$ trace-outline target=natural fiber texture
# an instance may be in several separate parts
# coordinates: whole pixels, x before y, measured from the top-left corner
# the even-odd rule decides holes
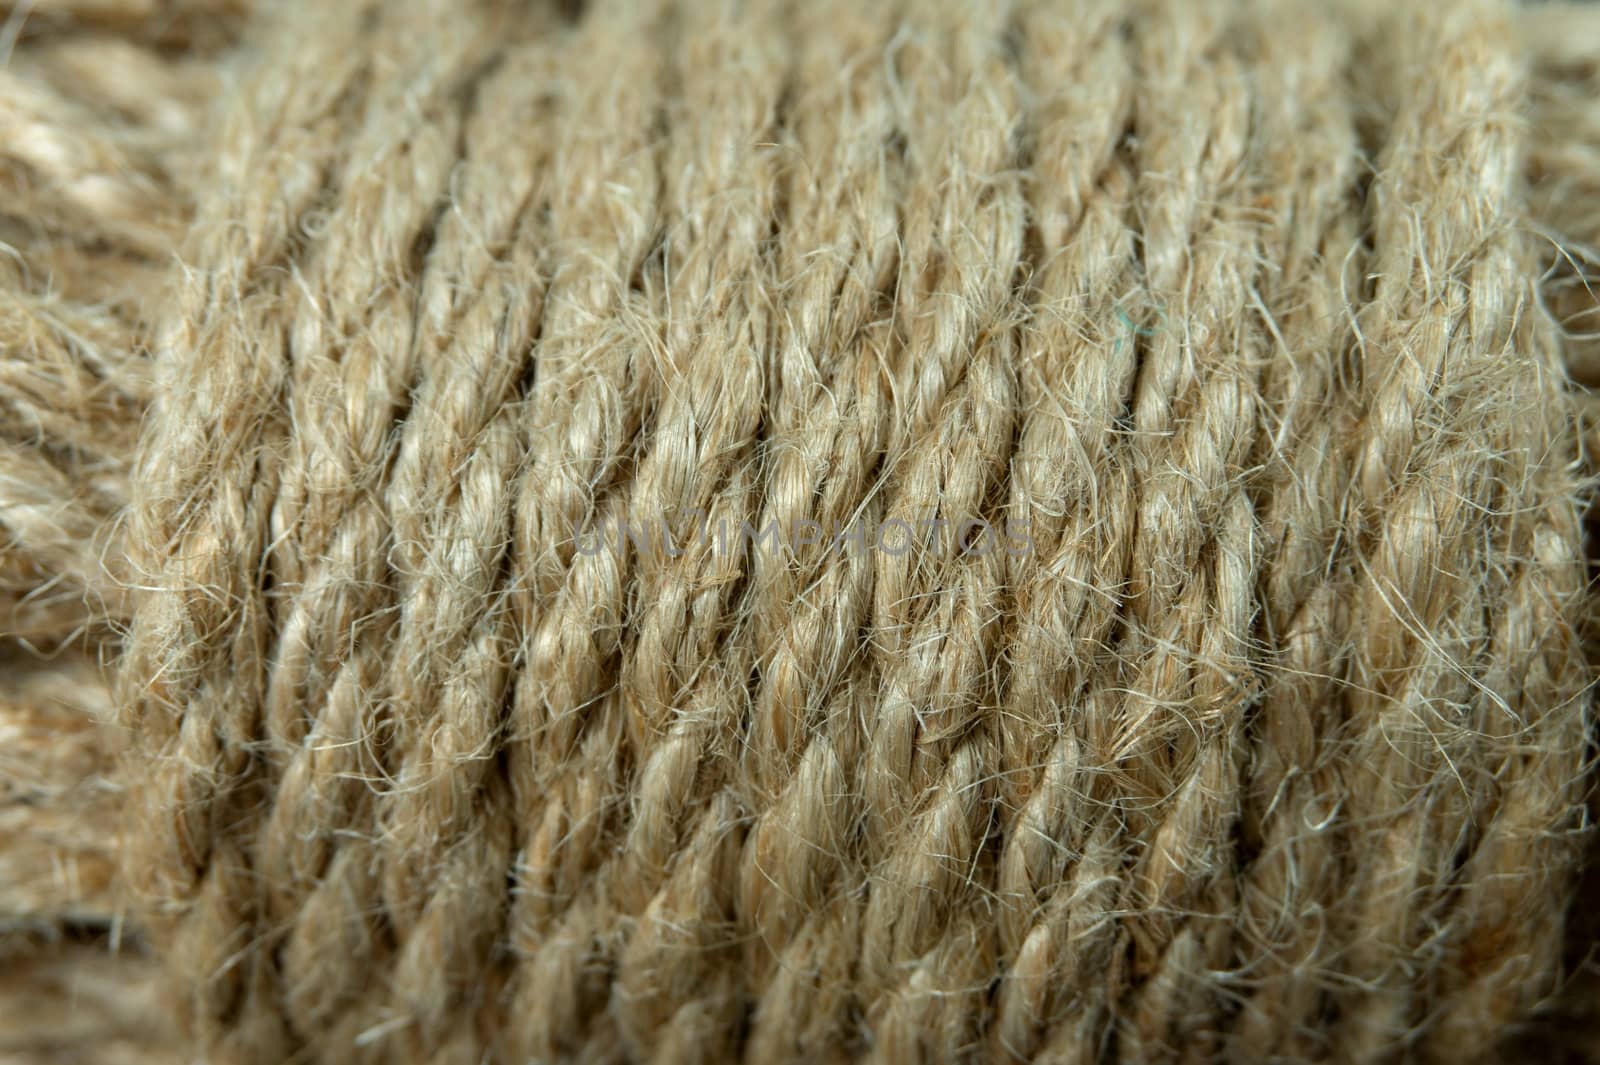
[[[115,881],[126,779],[118,764],[128,737],[115,727],[112,691],[98,659],[116,653],[108,629],[126,617],[130,589],[113,519],[128,500],[128,476],[150,376],[144,339],[168,285],[193,198],[192,176],[227,27],[219,7],[110,3],[0,5],[0,1062],[173,1063],[185,1059],[157,964],[142,954],[138,929],[128,925],[129,899]]]
[[[42,974],[112,938],[131,991],[74,1038],[135,1054],[178,1043],[149,1010],[148,941],[193,1044],[213,1062],[1474,1060],[1486,1056],[1558,989],[1584,946],[1564,938],[1587,835],[1590,621],[1582,523],[1592,462],[1580,384],[1600,380],[1592,339],[1600,213],[1600,18],[1568,7],[1521,12],[1485,2],[1026,0],[289,3],[248,19],[238,3],[94,2],[8,6],[0,84],[0,231],[15,267],[0,282],[0,617],[12,642],[56,657],[7,672],[0,724],[51,753],[0,762],[0,892],[21,958]],[[89,662],[115,664],[115,700]]]

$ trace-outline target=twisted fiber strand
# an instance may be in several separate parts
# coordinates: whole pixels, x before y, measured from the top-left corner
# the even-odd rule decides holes
[[[136,616],[120,668],[143,764],[129,867],[201,1038],[217,1060],[1108,1060],[1473,1057],[1552,989],[1581,813],[1586,670],[1573,629],[1584,607],[1573,428],[1522,206],[1519,74],[1504,17],[1488,2],[1384,12],[1376,5],[1133,3],[599,3],[588,9],[404,2],[292,7],[254,32],[256,59],[224,117],[164,328],[128,523]],[[1000,530],[1001,550],[964,551],[958,528],[980,517]],[[885,533],[872,551],[832,541],[852,521]],[[1027,530],[1027,551],[1004,551],[1006,520]]]
[[[1042,261],[1034,277],[1033,320],[1023,334],[1019,373],[1020,425],[1010,471],[1010,515],[1027,526],[1034,552],[1008,559],[1017,620],[1010,648],[1011,674],[1001,707],[1001,756],[1009,770],[1000,779],[1004,832],[998,872],[1001,947],[1009,960],[997,996],[994,1051],[1029,1059],[1047,1045],[1055,1055],[1094,1055],[1108,1007],[1102,979],[1120,937],[1113,913],[1117,881],[1112,823],[1083,817],[1080,802],[1096,788],[1092,750],[1103,747],[1103,701],[1084,705],[1086,713],[1065,719],[1056,708],[1088,696],[1090,677],[1114,661],[1109,647],[1131,542],[1131,477],[1120,424],[1138,365],[1137,253],[1129,220],[1135,182],[1126,143],[1133,110],[1129,79],[1131,26],[1121,5],[1104,3],[1080,12],[1034,7],[1021,27],[1024,69],[1040,82],[1064,54],[1072,56],[1073,80],[1104,89],[1089,96],[1063,86],[1039,97],[1030,210]]]
[[[357,318],[341,322],[315,297],[301,305],[307,409],[294,418],[295,476],[305,487],[280,493],[275,526],[326,532],[296,559],[286,551],[282,587],[299,589],[291,604],[295,656],[280,656],[269,681],[271,712],[296,760],[279,789],[266,862],[284,854],[297,876],[279,884],[273,921],[291,929],[283,966],[299,974],[294,1022],[306,1028],[344,1017],[346,1040],[387,1018],[387,1002],[371,1000],[364,952],[385,949],[368,925],[374,912],[402,931],[404,947],[385,957],[408,1009],[432,1012],[424,1039],[444,1040],[454,1011],[482,978],[474,958],[499,930],[497,907],[474,911],[417,889],[437,879],[485,890],[484,868],[505,868],[509,829],[503,817],[480,829],[460,807],[462,788],[437,763],[471,774],[470,759],[491,753],[508,658],[504,596],[489,595],[507,541],[502,494],[513,460],[509,384],[495,375],[517,372],[506,352],[526,344],[527,301],[540,298],[523,257],[507,254],[522,280],[515,287],[496,276],[494,261],[517,237],[504,209],[487,208],[481,189],[488,168],[503,174],[506,194],[516,196],[517,170],[500,166],[498,125],[524,113],[528,71],[489,58],[500,26],[493,18],[457,22],[456,33],[424,41],[407,32],[404,13],[382,13],[397,44],[385,56],[427,73],[396,82],[394,95],[372,100],[352,149],[369,160],[317,223],[326,248],[353,246],[375,216],[395,219],[397,237],[369,257],[328,254],[304,291],[368,290],[377,297],[356,302]],[[396,120],[417,123],[401,151],[380,131]],[[336,967],[324,961],[330,935],[349,947]],[[350,657],[347,668],[331,677],[319,666],[330,655]],[[340,849],[329,830],[353,832],[362,842]],[[373,781],[387,785],[383,801],[364,804]],[[328,826],[326,812],[348,810],[351,819]],[[456,199],[450,211],[437,207],[454,181]],[[442,48],[454,61],[442,69],[431,63]],[[359,405],[348,403],[350,382],[363,388]],[[418,704],[436,708],[431,718],[405,709]],[[473,123],[475,104],[494,117]]]
[[[875,552],[865,719],[865,747],[853,787],[862,799],[859,849],[866,879],[859,976],[877,1058],[895,1061],[918,1053],[948,1053],[979,1040],[976,1009],[993,967],[992,929],[980,916],[990,857],[984,845],[992,810],[996,652],[1004,553],[960,551],[958,522],[989,517],[1013,436],[1016,280],[1023,252],[1024,206],[1020,183],[1018,78],[1001,45],[1015,14],[1011,5],[934,5],[905,37],[895,58],[908,173],[893,312],[897,329],[886,358],[888,438],[883,460],[884,520],[919,530],[925,521],[947,521],[945,534],[904,553]]]
[[[1191,14],[1137,40],[1134,123],[1153,131],[1138,141],[1138,216],[1143,225],[1144,307],[1182,316],[1182,326],[1152,329],[1131,400],[1130,462],[1136,511],[1123,609],[1131,615],[1117,645],[1117,663],[1090,682],[1113,708],[1104,761],[1122,783],[1122,832],[1149,840],[1147,851],[1132,848],[1118,907],[1130,911],[1132,977],[1147,981],[1133,999],[1120,1050],[1134,1060],[1187,1052],[1203,1054],[1219,1003],[1204,974],[1226,964],[1226,925],[1208,915],[1231,912],[1237,890],[1226,846],[1238,802],[1238,732],[1255,683],[1246,658],[1256,566],[1252,506],[1239,475],[1253,438],[1260,344],[1248,303],[1258,258],[1250,209],[1248,98],[1226,26],[1210,11]]]
[[[776,321],[761,528],[810,529],[820,542],[784,552],[759,552],[751,560],[753,637],[760,657],[750,724],[739,755],[744,795],[757,813],[740,861],[740,905],[752,934],[746,948],[754,1000],[747,1056],[783,1059],[805,1052],[834,1057],[852,1053],[850,981],[861,952],[856,937],[837,930],[860,927],[861,865],[847,849],[859,809],[851,773],[862,751],[866,687],[853,679],[867,662],[860,635],[872,605],[873,561],[863,552],[829,551],[827,537],[854,522],[877,528],[884,504],[871,493],[887,441],[886,392],[879,383],[895,320],[888,304],[899,264],[897,185],[904,155],[883,150],[895,133],[894,68],[881,59],[894,42],[900,9],[831,3],[812,7],[794,31],[802,46],[783,138],[786,214],[774,260],[790,296]]]
[[[1262,614],[1257,623],[1276,667],[1263,687],[1242,785],[1240,830],[1253,857],[1242,870],[1236,944],[1243,955],[1244,999],[1229,1034],[1240,1057],[1261,1059],[1273,1053],[1309,1059],[1329,1054],[1328,1032],[1320,1019],[1326,1007],[1327,913],[1340,894],[1346,858],[1333,831],[1345,786],[1337,742],[1344,724],[1338,680],[1350,628],[1339,590],[1349,571],[1340,554],[1350,462],[1346,451],[1358,420],[1346,293],[1359,292],[1369,253],[1361,241],[1356,115],[1343,101],[1343,81],[1354,43],[1334,27],[1319,27],[1319,48],[1302,52],[1275,97],[1286,105],[1272,109],[1278,132],[1267,168],[1267,188],[1294,188],[1292,210],[1304,223],[1263,236],[1263,260],[1280,265],[1264,280],[1263,305],[1282,308],[1265,341],[1268,358],[1261,369],[1262,415],[1251,477],[1260,508]],[[1305,714],[1306,706],[1328,706],[1327,713]]]
[[[1414,86],[1381,153],[1374,185],[1377,287],[1359,322],[1366,431],[1354,457],[1351,533],[1357,539],[1350,708],[1365,730],[1353,735],[1350,825],[1372,824],[1373,865],[1363,868],[1346,917],[1367,932],[1351,953],[1353,975],[1367,984],[1343,1021],[1350,1049],[1393,1044],[1415,1025],[1416,951],[1426,939],[1448,992],[1435,1008],[1440,1053],[1465,1052],[1483,1024],[1503,1016],[1505,998],[1483,986],[1528,979],[1559,950],[1559,931],[1525,901],[1571,841],[1561,819],[1570,802],[1549,785],[1581,770],[1582,718],[1559,709],[1581,677],[1572,628],[1554,616],[1581,591],[1580,574],[1550,567],[1548,551],[1572,554],[1578,541],[1572,511],[1531,502],[1527,486],[1569,457],[1551,439],[1549,425],[1522,413],[1554,366],[1549,334],[1529,336],[1528,293],[1510,284],[1522,241],[1506,215],[1515,163],[1508,104],[1515,70],[1492,47],[1496,23],[1455,17],[1438,22],[1441,65],[1474,73],[1470,91],[1442,95],[1436,83]],[[1517,652],[1506,640],[1529,625],[1547,633],[1537,647]],[[1449,199],[1438,211],[1417,211],[1417,189],[1440,188]],[[1522,952],[1502,956],[1493,945],[1511,927],[1524,937]],[[1473,518],[1484,508],[1507,515],[1508,523],[1484,529]],[[1506,770],[1514,766],[1528,774],[1526,786],[1509,790]],[[1526,351],[1520,367],[1505,352]]]
[[[522,646],[511,706],[509,762],[517,849],[509,945],[517,962],[509,977],[514,1011],[527,1020],[499,1035],[516,1058],[554,1059],[589,1044],[592,1057],[616,1056],[616,1031],[592,1024],[609,992],[618,927],[598,872],[620,847],[627,791],[626,708],[617,685],[633,561],[620,551],[578,552],[575,536],[626,520],[634,440],[653,417],[657,385],[645,275],[659,286],[661,261],[656,245],[663,192],[654,130],[663,119],[661,83],[669,75],[652,39],[670,30],[666,6],[618,4],[550,46],[559,59],[551,83],[559,85],[549,206],[551,277],[528,400],[528,462],[515,487],[512,518],[514,584]]]
[[[615,948],[617,1006],[611,1011],[630,1057],[666,1061],[728,1056],[742,1006],[729,902],[739,841],[734,797],[717,788],[726,757],[719,749],[747,716],[746,686],[752,667],[749,643],[742,634],[745,555],[692,535],[693,514],[714,526],[752,515],[759,467],[754,450],[765,404],[762,354],[768,334],[766,280],[776,206],[773,125],[788,71],[775,7],[713,3],[682,8],[672,16],[683,46],[663,76],[676,91],[661,117],[673,134],[660,155],[661,208],[672,220],[661,230],[660,273],[647,269],[642,283],[658,326],[644,352],[654,388],[654,446],[638,457],[624,514],[662,516],[682,548],[639,551],[617,679],[635,770],[610,902],[618,920],[634,924],[633,934]],[[726,92],[726,76],[742,87],[739,93]]]
[[[232,267],[226,272],[190,273],[178,300],[192,310],[174,319],[162,347],[205,353],[188,364],[164,360],[165,385],[158,396],[205,407],[220,417],[208,424],[162,419],[159,399],[151,421],[152,455],[210,455],[209,461],[171,465],[161,460],[145,463],[137,481],[153,491],[183,493],[208,482],[221,489],[211,505],[166,515],[140,532],[145,543],[193,542],[179,557],[200,586],[217,589],[159,620],[178,640],[197,627],[235,632],[224,660],[172,662],[149,672],[149,715],[139,727],[161,733],[185,752],[182,767],[153,780],[144,814],[152,819],[179,810],[186,822],[163,838],[173,850],[153,870],[198,901],[177,954],[180,977],[204,989],[195,1021],[203,1032],[232,1034],[237,1050],[219,1044],[218,1053],[280,1053],[285,1039],[280,1009],[259,1004],[267,992],[266,960],[248,951],[261,910],[272,903],[241,882],[257,840],[224,831],[229,803],[249,810],[260,786],[254,760],[236,741],[260,734],[269,704],[264,634],[272,606],[259,591],[268,544],[281,463],[262,459],[286,451],[287,413],[276,408],[291,368],[284,357],[291,340],[282,295],[260,286],[256,273],[278,266],[321,220],[324,171],[342,160],[342,130],[357,123],[353,95],[371,62],[357,46],[362,14],[351,9],[343,18],[317,19],[318,40],[334,49],[329,56],[300,52],[302,66],[279,68],[283,77],[257,87],[256,101],[266,122],[281,125],[293,143],[282,152],[254,147],[254,116],[235,113],[222,133],[217,179],[237,185],[262,178],[255,194],[228,204],[206,203],[192,238]],[[246,708],[237,723],[221,705],[209,719],[169,713],[168,686],[215,691],[226,705]],[[262,850],[272,853],[275,833],[261,833]],[[282,882],[295,884],[295,869],[286,862]],[[355,726],[365,735],[373,722],[357,717]],[[292,623],[293,610],[281,610],[279,625]],[[291,642],[282,658],[291,668],[295,657]],[[130,645],[126,662],[136,662],[141,650]],[[291,781],[287,805],[298,797]]]

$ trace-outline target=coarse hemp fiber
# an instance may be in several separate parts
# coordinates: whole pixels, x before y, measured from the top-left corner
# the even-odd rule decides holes
[[[183,0],[0,0],[0,1060],[169,1062],[1465,1061],[1528,1053],[1545,1014],[1600,1032],[1586,904],[1596,606],[1584,560],[1600,371],[1600,12],[1469,0],[463,0]]]

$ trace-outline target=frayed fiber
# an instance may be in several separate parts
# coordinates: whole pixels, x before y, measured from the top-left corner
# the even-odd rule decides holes
[[[695,0],[291,2],[46,0],[0,5],[0,624],[8,668],[0,725],[53,757],[0,756],[1,946],[43,974],[0,1001],[31,1002],[62,982],[49,966],[99,965],[131,995],[76,1037],[157,1059],[256,1062],[1346,1062],[1491,1060],[1573,988],[1592,785],[1589,700],[1597,650],[1585,546],[1600,385],[1600,17],[1581,8],[1399,0]]]

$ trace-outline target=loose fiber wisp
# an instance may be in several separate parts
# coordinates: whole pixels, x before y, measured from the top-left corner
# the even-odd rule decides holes
[[[1600,204],[1600,16],[1579,7],[1363,0],[696,0],[292,2],[0,1],[0,434],[0,951],[17,976],[0,979],[0,1051],[226,1063],[1462,1061],[1492,1058],[1582,986],[1593,606],[1585,560]]]

